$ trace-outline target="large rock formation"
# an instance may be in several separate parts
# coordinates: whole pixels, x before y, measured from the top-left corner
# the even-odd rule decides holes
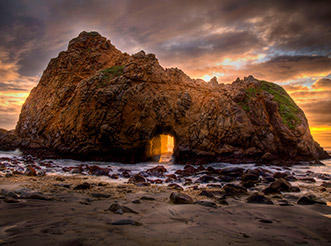
[[[256,160],[311,160],[327,158],[327,154],[312,138],[304,113],[280,86],[272,83],[257,80],[250,76],[242,80],[238,79],[230,85],[218,84],[215,78],[210,83],[190,78],[177,68],[163,69],[153,54],[146,54],[142,51],[131,56],[118,50],[105,38],[94,32],[82,32],[78,37],[70,41],[67,51],[61,52],[58,57],[51,60],[38,85],[31,92],[22,109],[15,133],[21,138],[20,148],[27,152],[65,158],[108,160],[128,162],[137,162],[149,160],[151,139],[158,134],[169,134],[175,137],[174,155],[177,162],[243,161]]]

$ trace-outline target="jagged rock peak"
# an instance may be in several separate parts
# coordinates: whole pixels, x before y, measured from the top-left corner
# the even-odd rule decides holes
[[[19,147],[27,153],[43,152],[44,157],[50,157],[50,152],[58,157],[129,162],[149,161],[152,139],[159,134],[169,134],[175,137],[174,156],[177,162],[185,163],[189,162],[234,161],[260,161],[265,154],[284,160],[309,160],[329,157],[310,135],[308,123],[303,112],[290,97],[283,88],[273,83],[258,80],[251,76],[227,85],[215,87],[218,83],[215,77],[208,83],[192,79],[178,68],[163,69],[153,54],[146,54],[143,50],[131,56],[118,50],[105,38],[94,32],[82,32],[78,37],[71,40],[67,51],[60,52],[59,56],[51,60],[38,85],[31,92],[23,106],[14,136],[0,132],[0,138],[7,143],[20,142]]]
[[[93,48],[96,49],[100,47],[106,48],[106,47],[110,48],[111,44],[110,41],[103,37],[97,32],[89,32],[83,31],[75,38],[70,41],[68,46],[68,50],[83,49]]]
[[[209,81],[210,85],[214,86],[218,86],[219,84],[217,80],[217,77],[215,76]]]

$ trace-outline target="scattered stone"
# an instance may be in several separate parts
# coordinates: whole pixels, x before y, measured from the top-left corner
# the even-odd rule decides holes
[[[244,187],[248,188],[252,187],[256,184],[258,183],[259,179],[259,173],[257,171],[253,170],[248,170],[241,178],[241,183]]]
[[[174,173],[177,174],[183,177],[188,176],[193,176],[197,171],[193,166],[189,165],[185,165],[184,169],[182,170],[178,170]]]
[[[274,204],[270,198],[266,197],[265,196],[260,194],[256,192],[257,193],[255,193],[248,197],[246,201],[248,202],[246,203],[250,203],[265,204]]]
[[[91,201],[88,199],[83,200],[79,201],[80,204],[85,205],[91,205]]]
[[[89,183],[85,182],[82,184],[80,184],[75,187],[74,190],[83,190],[90,189],[90,187],[91,187]]]
[[[218,169],[212,168],[214,167],[209,166],[207,169],[207,170],[210,175],[219,174],[220,170]]]
[[[155,198],[147,196],[144,196],[140,197],[140,200],[144,200],[153,201],[157,200]]]
[[[108,176],[110,171],[113,171],[109,168],[102,168],[98,166],[95,165],[91,166],[86,165],[84,166],[87,171],[88,169],[89,174],[97,176]],[[83,167],[80,168],[83,169]]]
[[[238,185],[230,184],[226,184],[223,188],[227,196],[239,196],[237,197],[243,196],[248,194],[247,189],[244,187]]]
[[[188,178],[185,178],[185,181],[184,186],[187,186],[192,184],[192,182],[193,184],[192,179]]]
[[[151,183],[146,182],[143,182],[139,183],[135,183],[135,186],[142,187],[152,186],[151,185]]]
[[[285,199],[282,199],[278,200],[278,205],[281,206],[293,206],[293,204],[291,204]]]
[[[263,191],[266,195],[275,193],[286,192],[298,192],[301,190],[297,187],[295,187],[291,185],[288,181],[283,178],[280,178],[278,179],[272,183]]]
[[[308,205],[317,204],[326,205],[328,204],[324,201],[320,199],[313,195],[307,195],[309,196],[304,196],[300,198],[297,202],[297,204],[302,205]]]
[[[16,199],[19,199],[19,196],[13,191],[8,191],[6,195],[5,193],[5,196],[8,197]]]
[[[129,171],[123,171],[122,174],[123,177],[126,178],[130,178],[131,175],[130,175]]]
[[[275,180],[275,178],[274,177],[270,175],[267,175],[263,177],[263,181],[267,183],[274,182]]]
[[[71,185],[72,184],[53,184],[53,186],[65,188],[70,189]]]
[[[215,202],[202,200],[197,200],[199,201],[196,201],[192,204],[197,204],[208,207],[217,208],[217,206]]]
[[[264,223],[274,223],[270,220],[264,219],[260,219],[259,222]]]
[[[163,166],[161,165],[159,165],[155,167],[147,170],[146,172],[150,175],[158,177],[163,177],[165,172],[167,172],[167,169]]]
[[[74,240],[70,241],[64,244],[64,246],[83,246],[83,242],[82,244],[79,240]]]
[[[123,220],[118,220],[112,223],[112,225],[130,225],[139,226],[143,224],[136,221],[129,219],[125,219]]]
[[[216,188],[221,189],[222,187],[222,186],[218,184],[207,184],[207,187],[213,189],[218,189]]]
[[[297,196],[290,194],[285,194],[283,197],[289,200],[298,200],[298,196]]]
[[[289,176],[289,174],[284,172],[276,172],[273,174],[273,178],[278,179],[283,178],[287,178],[285,177]]]
[[[299,187],[295,186],[293,186],[290,188],[290,192],[300,192],[301,191]]]
[[[36,170],[31,166],[27,166],[26,171],[25,169],[24,175],[31,176],[37,176]]]
[[[147,181],[154,184],[163,184],[163,181],[161,179],[157,179],[153,180],[148,179]]]
[[[168,189],[172,189],[180,191],[183,191],[184,189],[184,188],[177,184],[173,183],[171,185],[170,183],[167,187]]]
[[[222,175],[220,175],[219,177],[219,181],[222,182],[230,182],[234,180],[236,178],[232,176]]]
[[[213,177],[208,175],[205,175],[201,177],[196,180],[195,183],[210,183],[214,182],[213,183],[218,181],[217,179]]]
[[[146,181],[146,179],[142,176],[138,174],[137,174],[133,176],[128,180],[128,183],[134,183],[132,184],[141,183],[145,183]]]
[[[96,185],[100,187],[101,186],[107,186],[109,184],[105,182],[100,182]]]
[[[102,193],[91,193],[91,196],[97,198],[107,198],[111,197],[111,195]]]
[[[193,202],[193,200],[190,196],[183,193],[178,192],[174,192],[172,193],[171,193],[170,197],[170,201],[175,204],[192,204]]]
[[[5,197],[4,202],[9,203],[18,203],[21,201],[12,197]]]
[[[204,190],[200,192],[199,196],[204,196],[210,198],[224,198],[226,194],[223,191],[219,190],[214,190],[210,191],[206,190]]]
[[[297,202],[297,204],[302,205],[312,205],[316,203],[313,201],[313,200],[306,196],[304,196],[300,198]]]
[[[299,181],[310,183],[316,183],[316,180],[314,178],[306,177],[304,178],[300,178]]]
[[[108,210],[112,211],[112,212],[117,214],[130,213],[139,214],[139,213],[133,210],[132,209],[125,206],[123,206],[117,203],[113,203],[106,211]]]
[[[243,173],[244,169],[243,168],[235,167],[229,167],[227,168],[221,169],[219,172],[219,174],[226,176],[230,176],[235,178],[240,177],[244,174]]]
[[[43,194],[39,192],[23,192],[20,196],[20,198],[24,199],[28,199],[45,200],[53,200],[53,198]]]
[[[218,204],[225,205],[229,205],[225,198],[217,198],[216,200]]]
[[[141,204],[141,203],[140,199],[136,199],[132,201],[132,203],[137,204]]]
[[[110,177],[113,179],[118,179],[119,178],[117,174],[112,174]]]
[[[331,188],[331,182],[324,182],[320,185],[323,187],[327,188]]]

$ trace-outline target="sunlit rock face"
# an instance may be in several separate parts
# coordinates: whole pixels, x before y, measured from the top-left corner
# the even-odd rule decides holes
[[[146,54],[142,51],[131,56],[118,50],[105,38],[94,32],[83,32],[70,42],[67,51],[61,52],[58,57],[51,60],[38,85],[31,92],[22,109],[15,133],[23,140],[20,146],[27,153],[41,154],[45,157],[53,157],[119,161],[132,163],[150,160],[151,139],[160,134],[167,134],[174,137],[174,157],[176,162],[184,163],[222,161],[234,161],[238,162],[262,160],[267,161],[298,160],[314,160],[328,157],[325,151],[313,140],[304,114],[282,88],[272,83],[257,80],[250,76],[242,80],[238,80],[229,85],[220,84],[214,79],[210,83],[190,78],[179,69],[163,69],[154,54]]]

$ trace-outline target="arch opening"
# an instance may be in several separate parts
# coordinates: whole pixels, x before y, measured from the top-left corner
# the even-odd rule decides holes
[[[148,155],[150,160],[161,163],[172,163],[174,158],[173,157],[175,142],[175,140],[173,136],[164,134],[156,134],[149,142],[149,146]]]

